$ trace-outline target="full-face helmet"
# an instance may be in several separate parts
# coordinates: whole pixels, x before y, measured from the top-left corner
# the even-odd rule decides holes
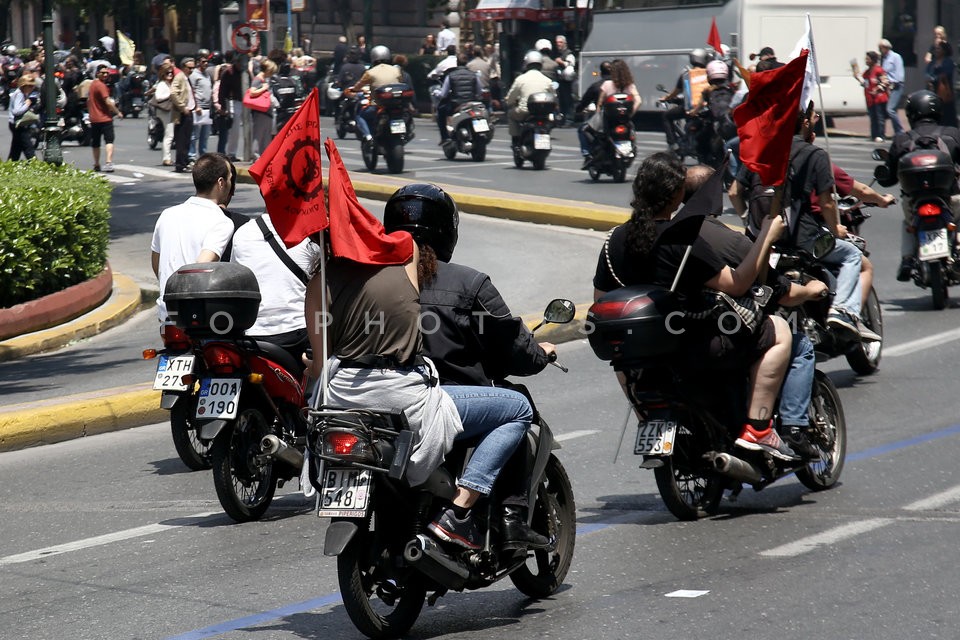
[[[387,202],[384,209],[384,228],[389,233],[399,230],[408,231],[418,243],[430,246],[436,254],[438,259],[444,262],[450,261],[458,240],[459,215],[456,203],[446,192],[436,185],[424,183],[417,183],[403,186],[393,194]]]

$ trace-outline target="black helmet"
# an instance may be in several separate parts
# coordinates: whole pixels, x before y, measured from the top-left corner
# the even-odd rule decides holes
[[[387,232],[401,230],[408,231],[419,244],[429,245],[435,252],[439,260],[449,263],[457,243],[459,218],[457,206],[451,197],[439,187],[432,184],[418,183],[404,186],[395,192],[386,203],[384,210],[384,226]]]
[[[97,60],[105,58],[105,50],[101,47],[95,46],[90,48],[90,60]]]
[[[921,90],[910,94],[906,101],[905,110],[909,122],[912,128],[916,122],[927,120],[935,122],[939,122],[941,118],[942,108],[942,101],[936,94],[928,90]]]
[[[215,50],[210,54],[209,58],[209,62],[211,66],[222,65],[224,61],[224,57],[222,52]]]

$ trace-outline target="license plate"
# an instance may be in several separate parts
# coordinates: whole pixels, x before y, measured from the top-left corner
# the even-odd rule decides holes
[[[617,152],[623,156],[629,156],[633,154],[633,145],[631,141],[617,141],[615,144]]]
[[[541,150],[551,150],[551,142],[549,134],[534,134],[534,149]]]
[[[638,428],[634,451],[635,455],[672,455],[673,445],[677,429],[677,422],[673,420],[658,418],[640,422]]]
[[[333,468],[325,467],[323,471],[323,485],[319,497],[318,517],[365,517],[370,495],[370,489],[371,471],[350,468]]]
[[[135,106],[142,106],[143,102],[143,99],[139,97],[134,97],[132,100],[132,104]]]
[[[183,381],[183,376],[191,374],[193,370],[195,359],[194,355],[171,356],[162,354],[159,359],[155,380],[153,386],[153,390],[176,391],[186,391],[189,385]]]
[[[941,229],[930,231],[918,230],[919,246],[919,254],[920,260],[927,261],[941,258],[949,256],[949,252],[948,233],[946,227]]]
[[[207,419],[231,419],[236,417],[238,410],[238,401],[242,386],[242,379],[234,378],[206,378],[201,380],[196,413],[196,418]]]
[[[489,124],[486,119],[474,119],[473,122],[473,127],[474,131],[478,133],[487,132],[490,130]]]
[[[400,120],[390,121],[390,130],[391,134],[402,134],[406,133],[406,126],[404,121]]]

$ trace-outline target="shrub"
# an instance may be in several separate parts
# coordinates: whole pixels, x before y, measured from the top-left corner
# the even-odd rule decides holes
[[[66,165],[58,167],[35,159],[29,162],[0,162],[0,307],[8,307],[58,291],[96,276],[102,271],[106,259],[109,234],[111,184],[101,176]]]

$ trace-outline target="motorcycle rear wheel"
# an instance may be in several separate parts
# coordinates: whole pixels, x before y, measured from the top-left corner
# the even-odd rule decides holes
[[[601,174],[598,168],[593,165],[588,166],[588,174],[593,182],[598,182],[600,178]]]
[[[874,373],[878,368],[882,353],[882,342],[871,342],[861,341],[859,345],[852,351],[846,354],[847,362],[858,375],[868,375]],[[880,304],[875,291],[872,287],[868,295],[867,304],[862,308],[861,319],[865,326],[882,337],[883,333],[883,324]]]
[[[622,183],[626,180],[627,166],[625,162],[622,158],[617,158],[617,159],[613,168],[613,181],[617,183]]]
[[[452,142],[445,142],[442,146],[442,148],[444,155],[447,160],[453,160],[456,156],[457,151],[456,144]]]
[[[535,170],[541,170],[545,169],[547,157],[549,152],[547,151],[538,151],[534,153],[532,159],[532,163]]]
[[[196,471],[211,469],[211,444],[202,442],[198,436],[198,430],[193,421],[196,409],[197,398],[195,394],[191,394],[178,400],[171,409],[170,417],[171,433],[175,448],[180,459],[189,469]]]
[[[522,168],[524,164],[524,159],[520,150],[518,147],[515,146],[511,149],[513,150],[514,162],[516,168]]]
[[[377,537],[368,531],[357,533],[337,559],[337,573],[343,603],[349,617],[359,631],[365,635],[376,640],[404,636],[418,619],[426,597],[426,589],[420,578],[412,572],[406,573],[406,579],[399,579],[395,576],[380,575],[382,559],[385,551],[377,542]],[[391,591],[399,590],[399,595],[391,606],[377,594],[378,586],[388,583]]]
[[[931,290],[933,308],[936,310],[941,310],[945,308],[947,303],[948,295],[947,285],[945,276],[943,272],[942,265],[939,261],[932,261],[927,263],[929,274],[929,282]]]
[[[393,139],[386,143],[384,151],[384,155],[388,169],[392,173],[402,173],[404,166],[404,145],[397,140]]]
[[[257,464],[253,458],[261,453],[260,443],[263,437],[272,432],[266,417],[258,408],[249,407],[240,409],[237,417],[229,427],[223,429],[214,440],[212,448],[213,477],[218,498],[226,514],[238,523],[260,519],[271,504],[276,488],[276,472],[273,463]]]
[[[474,141],[474,145],[471,150],[471,157],[474,162],[482,162],[485,160],[487,147],[486,141],[481,137],[478,136],[478,139]]]
[[[536,550],[526,564],[510,574],[511,581],[523,594],[536,598],[547,597],[555,592],[563,582],[571,564],[576,540],[575,507],[573,491],[568,475],[558,459],[552,454],[545,469],[544,481],[539,488],[531,526],[534,530],[556,540],[556,547],[552,550]]]
[[[842,407],[837,389],[827,375],[816,370],[810,409],[812,421],[815,425],[810,441],[822,450],[820,458],[808,462],[806,466],[796,471],[796,475],[802,484],[813,491],[821,491],[833,487],[838,480],[844,466],[846,449],[846,425]]]
[[[368,170],[373,171],[376,169],[378,161],[378,153],[375,141],[361,141],[361,150],[364,163]]]
[[[680,520],[689,521],[717,513],[726,483],[723,478],[706,470],[702,456],[707,450],[715,448],[705,441],[701,441],[705,436],[697,430],[678,429],[671,456],[662,457],[663,465],[654,469],[654,473],[659,493],[669,511]]]
[[[336,131],[338,139],[343,139],[347,136],[348,130],[348,123],[340,118],[337,118],[336,123]]]

